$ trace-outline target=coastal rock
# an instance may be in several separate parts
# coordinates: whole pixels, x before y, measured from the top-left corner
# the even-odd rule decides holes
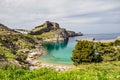
[[[29,34],[35,35],[39,35],[45,32],[50,32],[48,31],[60,29],[59,24],[54,22],[46,21],[45,23],[39,26],[35,27],[36,28],[31,31],[30,32]]]
[[[69,37],[81,36],[82,36],[84,35],[80,32],[76,33],[73,31],[67,31]]]
[[[58,23],[54,22],[46,21],[45,23],[39,26],[35,27],[35,29],[31,30],[29,34],[37,36],[38,34],[40,38],[43,38],[41,39],[48,42],[52,42],[50,41],[54,42],[59,41],[63,41],[67,39],[69,37],[67,32],[66,29],[60,28]]]
[[[54,22],[46,21],[45,23],[41,25],[36,27],[28,33],[35,36],[39,39],[43,38],[41,39],[44,41],[51,42],[55,42],[67,40],[69,37],[81,36],[84,34],[80,33],[82,32],[76,33],[73,31],[67,31],[66,29],[62,28],[60,28],[58,23]]]
[[[43,37],[42,37],[44,41],[51,42],[63,41],[67,39],[68,39],[68,35],[66,30],[64,29],[57,29],[59,30],[52,31],[45,33],[47,35],[41,34],[45,36]]]

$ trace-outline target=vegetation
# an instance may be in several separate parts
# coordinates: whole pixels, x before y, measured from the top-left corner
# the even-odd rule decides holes
[[[42,25],[35,27],[36,28],[32,30],[34,31],[37,31],[42,29],[45,28],[45,24],[43,24]]]
[[[120,48],[116,46],[116,42],[115,44],[116,40],[114,43],[97,43],[98,49],[97,47],[98,52],[102,55],[103,61],[106,61],[104,62],[109,61],[119,61],[120,59],[120,51],[119,50]]]
[[[35,70],[29,70],[19,69],[13,66],[7,68],[3,70],[4,69],[0,69],[1,74],[0,75],[0,80],[119,80],[120,78],[120,62],[109,62],[105,63],[94,64],[84,65],[79,65],[79,66],[69,70],[70,71],[58,72],[51,69],[43,68]]]
[[[84,41],[79,41],[75,47],[75,51],[74,49],[72,59],[74,63],[74,65],[77,65],[84,62],[101,62],[102,61],[101,54],[95,54],[94,50],[95,52],[94,46],[94,42]]]
[[[8,28],[3,25],[0,25],[1,29],[0,30],[0,80],[86,80],[119,80],[120,78],[120,41],[118,40],[117,40],[113,43],[105,43],[95,42],[97,43],[86,41],[79,41],[75,47],[75,49],[73,52],[72,60],[73,60],[75,65],[80,65],[76,67],[69,70],[70,71],[59,72],[49,68],[42,68],[34,70],[29,70],[25,67],[28,65],[26,61],[27,55],[28,54],[24,54],[24,49],[28,49],[29,51],[36,48],[36,41],[37,39],[40,40],[43,38],[54,38],[56,32],[59,36],[59,32],[60,33],[63,32],[63,36],[65,32],[62,31],[65,31],[61,29],[57,30],[58,26],[54,31],[47,32],[47,30],[45,30],[45,33],[40,35],[36,35],[35,37],[27,34],[28,35],[24,35],[14,31]],[[45,27],[44,24],[35,28],[37,29],[35,30],[33,31],[37,31]],[[92,63],[90,64],[82,64],[80,63]],[[51,26],[52,29],[55,26]],[[4,34],[7,33],[6,35]],[[102,63],[97,63],[100,62]],[[22,69],[21,67],[22,65]]]
[[[105,43],[97,42],[83,41],[78,41],[78,43],[76,45],[74,51],[73,49],[73,54],[71,59],[73,60],[75,66],[76,65],[83,63],[89,62],[89,63],[94,62],[98,62],[105,61],[103,62],[110,61],[119,61],[120,59],[120,50],[119,50],[120,48],[115,45],[120,43],[118,42],[120,41],[116,41],[112,43],[112,42]]]
[[[56,31],[49,31],[51,32],[46,32],[40,35],[36,35],[37,38],[45,38],[50,39],[56,37],[54,35],[58,32]]]
[[[26,53],[24,51],[25,49],[30,50],[35,48],[35,45],[36,43],[33,38],[32,39],[30,35],[16,34],[2,35],[4,34],[0,35],[0,66],[3,64],[1,62],[5,61],[6,63],[6,60],[9,64],[9,61],[16,60],[21,64],[24,66],[24,64],[28,63],[26,62],[27,54],[23,54]]]
[[[115,43],[116,46],[120,46],[120,40],[116,40]]]
[[[35,37],[39,39],[39,38],[44,39],[52,39],[58,36],[55,35],[60,35],[62,33],[64,35],[63,31],[64,33],[64,29],[58,29],[56,30],[52,30],[48,32],[45,32],[39,35],[34,35]]]

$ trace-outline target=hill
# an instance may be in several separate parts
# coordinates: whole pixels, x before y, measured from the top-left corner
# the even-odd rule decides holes
[[[80,33],[82,32],[76,33],[73,31],[67,31],[66,29],[62,28],[60,28],[59,24],[55,22],[46,21],[46,22],[41,25],[36,27],[32,30],[31,30],[29,34],[34,35],[39,38],[43,39],[45,41],[63,41],[69,38],[70,37],[78,36],[82,36],[84,34]]]
[[[6,65],[15,63],[16,61],[18,65],[19,63],[19,65],[23,66],[21,65],[25,66],[22,64],[27,64],[26,57],[27,59],[27,53],[32,50],[36,49],[38,43],[37,43],[35,38],[29,35],[22,34],[11,29],[6,26],[5,26],[2,24],[0,24],[0,65],[4,64],[3,63],[3,61]],[[14,63],[11,63],[12,62]]]

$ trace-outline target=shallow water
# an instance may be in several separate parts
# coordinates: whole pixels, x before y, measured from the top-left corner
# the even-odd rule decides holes
[[[73,64],[72,59],[71,61],[72,52],[75,46],[76,42],[77,39],[81,39],[91,37],[89,38],[93,37],[97,40],[106,40],[113,39],[120,35],[120,34],[87,34],[83,36],[69,38],[69,40],[64,42],[50,43],[44,43],[44,45],[47,49],[48,50],[48,54],[46,54],[40,57],[39,59],[44,62],[52,63],[59,64]]]

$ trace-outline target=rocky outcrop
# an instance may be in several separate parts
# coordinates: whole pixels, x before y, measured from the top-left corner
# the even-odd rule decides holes
[[[84,34],[80,33],[82,32],[76,33],[73,31],[67,31],[66,29],[60,28],[58,23],[54,22],[46,21],[45,23],[39,26],[35,27],[35,29],[31,30],[29,34],[34,35],[38,37],[39,34],[39,37],[43,39],[45,41],[53,41],[51,42],[56,41],[63,41],[69,38],[70,37],[78,36],[82,36]]]
[[[39,26],[35,27],[36,28],[31,31],[30,32],[29,34],[35,35],[39,35],[45,32],[50,32],[48,31],[60,29],[59,24],[58,23],[46,21],[45,23]]]
[[[84,35],[80,32],[76,33],[73,31],[67,31],[69,37],[81,36],[82,36]]]
[[[54,42],[63,41],[67,39],[68,39],[68,35],[66,30],[61,28],[62,29],[54,30],[53,30],[49,32],[44,33],[40,35],[42,37],[43,41],[50,42]]]

